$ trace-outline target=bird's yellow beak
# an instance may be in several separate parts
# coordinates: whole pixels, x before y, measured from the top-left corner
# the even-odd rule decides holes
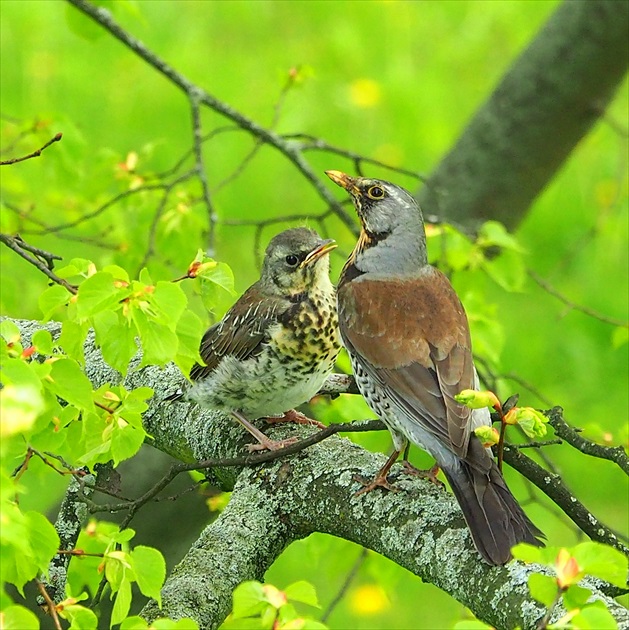
[[[356,184],[357,178],[352,177],[340,171],[332,170],[328,170],[324,173],[335,183],[350,193],[356,195],[360,192]]]
[[[300,265],[300,268],[303,268],[317,260],[337,247],[337,243],[332,239],[329,239],[324,241],[318,246],[309,253]]]

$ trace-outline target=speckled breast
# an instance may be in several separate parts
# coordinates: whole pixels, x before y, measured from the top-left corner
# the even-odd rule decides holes
[[[281,325],[271,336],[271,344],[280,362],[291,365],[296,372],[303,374],[310,374],[314,372],[330,372],[341,348],[335,294],[331,292],[312,292],[289,309],[281,319]]]

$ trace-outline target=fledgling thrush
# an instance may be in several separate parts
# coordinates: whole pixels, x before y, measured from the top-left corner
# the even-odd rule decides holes
[[[273,441],[250,422],[261,417],[276,417],[313,398],[331,372],[340,349],[335,290],[329,278],[329,252],[336,247],[335,241],[321,239],[316,232],[307,228],[293,228],[276,235],[266,249],[260,279],[247,290],[227,313],[222,320],[207,330],[201,342],[200,353],[205,365],[196,364],[189,373],[192,383],[183,394],[176,396],[204,407],[231,413],[258,441],[261,446],[251,445],[250,450],[266,449],[275,450],[295,440]]]
[[[463,306],[447,278],[427,262],[426,239],[421,211],[412,196],[401,187],[385,181],[350,176],[338,171],[326,171],[327,175],[351,195],[362,226],[359,239],[342,272],[338,288],[339,326],[343,342],[349,352],[358,387],[370,407],[388,426],[396,449],[369,487],[387,486],[386,475],[409,440],[430,453],[444,473],[461,508],[476,547],[484,560],[493,565],[505,564],[511,557],[510,548],[521,541],[539,545],[542,534],[528,518],[509,490],[493,458],[473,433],[474,428],[491,422],[488,409],[472,410],[454,401],[454,396],[465,389],[478,389],[478,378],[473,362],[468,321]]]

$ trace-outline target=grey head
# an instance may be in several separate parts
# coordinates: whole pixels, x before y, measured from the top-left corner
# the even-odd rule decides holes
[[[339,171],[326,171],[327,175],[338,185],[342,187],[350,194],[361,223],[362,230],[351,260],[362,271],[387,275],[394,274],[412,274],[427,263],[425,233],[422,214],[416,201],[409,192],[397,185],[384,180],[350,176]]]
[[[303,227],[289,229],[275,236],[266,248],[259,285],[266,294],[287,297],[308,292],[322,284],[326,285],[331,284],[329,278],[329,252],[337,246],[333,239],[323,239],[313,230]]]

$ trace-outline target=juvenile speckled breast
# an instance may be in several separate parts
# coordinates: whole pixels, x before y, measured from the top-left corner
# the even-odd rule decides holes
[[[312,292],[307,296],[288,310],[282,321],[283,327],[272,335],[272,339],[275,344],[281,361],[300,363],[300,371],[307,372],[322,371],[330,371],[341,348],[335,296],[333,292]]]

